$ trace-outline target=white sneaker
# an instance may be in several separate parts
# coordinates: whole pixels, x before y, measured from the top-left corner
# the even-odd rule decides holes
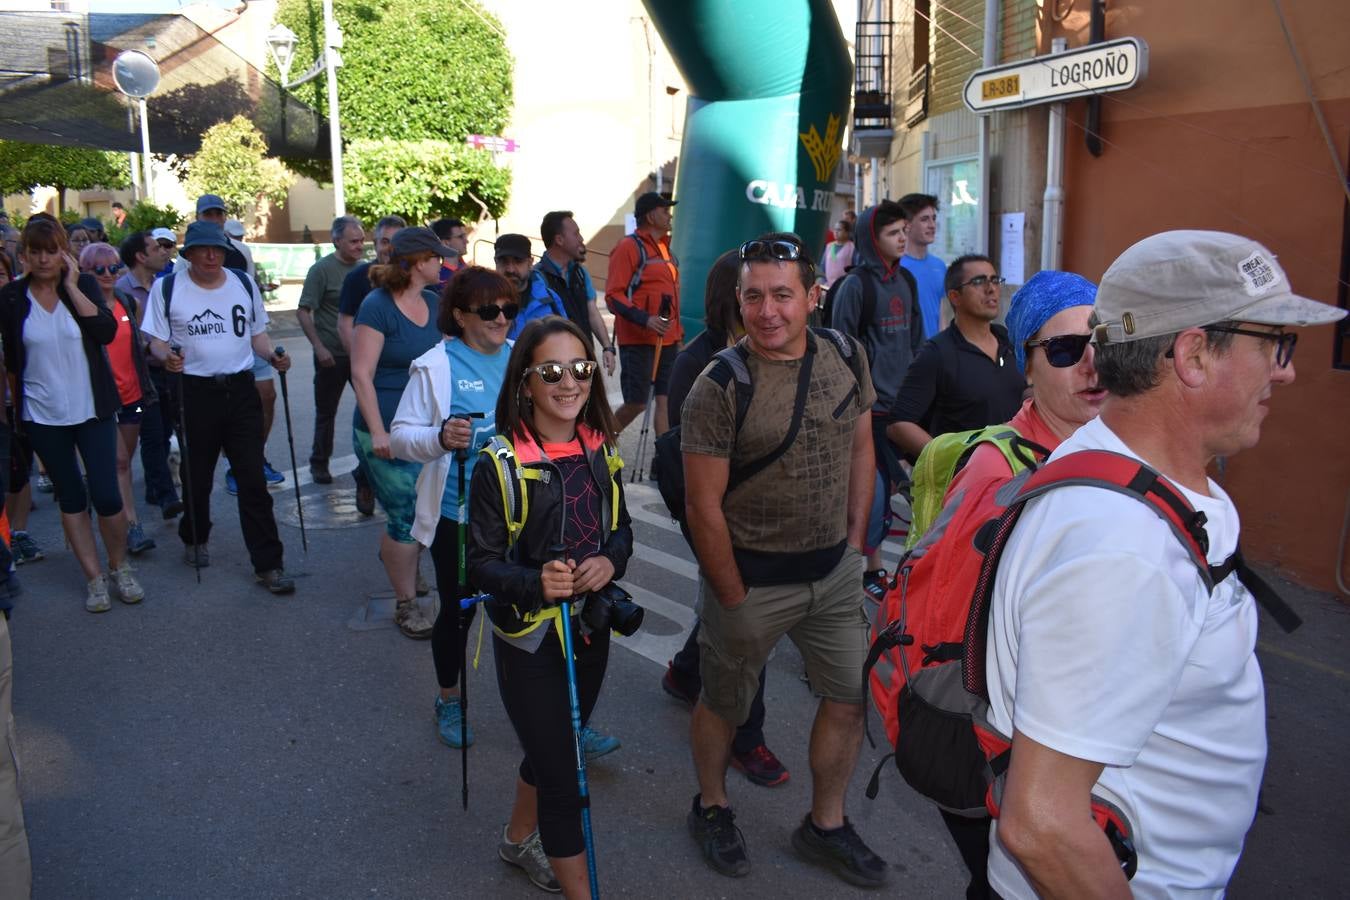
[[[135,604],[143,600],[145,595],[144,591],[132,574],[129,563],[124,561],[122,565],[108,574],[120,600],[126,604]]]
[[[101,574],[88,581],[87,589],[86,610],[92,613],[107,612],[110,608],[107,576]]]
[[[499,858],[524,870],[533,884],[546,891],[556,893],[561,892],[561,887],[554,874],[548,859],[543,850],[537,829],[518,844],[510,842],[507,835],[509,826],[503,826],[501,841],[499,845]]]

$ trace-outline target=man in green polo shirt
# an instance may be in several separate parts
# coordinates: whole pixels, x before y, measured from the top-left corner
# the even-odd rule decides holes
[[[353,216],[341,216],[333,221],[331,232],[334,252],[317,261],[307,273],[297,311],[297,319],[313,349],[315,369],[314,384],[315,416],[314,436],[310,459],[311,476],[316,484],[328,484],[333,482],[328,463],[333,451],[335,415],[345,386],[350,379],[350,360],[338,334],[339,300],[344,279],[360,262],[363,254],[365,236],[362,223]]]

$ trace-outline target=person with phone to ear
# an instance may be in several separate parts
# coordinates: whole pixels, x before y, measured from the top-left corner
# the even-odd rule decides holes
[[[5,370],[13,376],[13,427],[26,436],[52,479],[66,537],[87,582],[86,610],[96,613],[108,611],[110,586],[124,603],[135,604],[145,597],[127,562],[127,523],[116,472],[117,442],[116,414],[122,406],[105,349],[117,336],[116,322],[93,275],[83,274],[71,253],[66,232],[54,218],[40,213],[29,220],[22,234],[20,249],[26,275],[0,289],[0,337],[3,341]],[[88,509],[92,501],[109,561],[106,575],[101,569]]]
[[[223,451],[238,485],[238,510],[242,534],[257,581],[274,594],[290,594],[296,586],[283,567],[284,547],[280,539],[265,478],[263,410],[252,371],[255,351],[278,371],[288,371],[291,357],[276,354],[266,330],[268,319],[256,282],[241,271],[225,267],[226,251],[232,246],[221,227],[213,222],[199,221],[189,224],[180,254],[191,264],[183,270],[156,280],[150,291],[141,331],[151,339],[151,352],[170,374],[181,375],[181,402],[186,404],[186,456],[182,477],[187,509],[178,526],[187,564],[199,568],[209,566],[208,540],[211,529],[209,502],[217,460]]]

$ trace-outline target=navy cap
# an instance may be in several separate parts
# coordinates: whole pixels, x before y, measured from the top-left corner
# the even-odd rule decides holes
[[[226,207],[224,201],[220,196],[212,194],[206,194],[199,197],[196,206],[196,211],[199,216],[204,212],[211,210],[217,209],[225,211]]]
[[[194,247],[215,247],[225,250],[229,250],[232,246],[220,225],[212,222],[198,221],[188,224],[181,250],[185,253]]]
[[[662,207],[670,208],[678,203],[668,197],[656,192],[648,192],[639,196],[635,204],[634,215],[640,225],[645,216],[655,209]]]

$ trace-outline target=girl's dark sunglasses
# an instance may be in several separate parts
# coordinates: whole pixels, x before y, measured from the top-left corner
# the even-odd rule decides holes
[[[115,275],[125,267],[120,263],[108,265],[98,265],[91,267],[91,271],[98,276],[109,275]]]
[[[519,312],[519,304],[512,302],[500,305],[493,303],[486,303],[470,310],[485,322],[494,321],[500,313],[509,321],[515,319]]]
[[[1081,359],[1087,346],[1091,339],[1091,335],[1083,334],[1069,334],[1051,337],[1042,340],[1026,341],[1025,346],[1028,350],[1037,347],[1043,348],[1049,365],[1058,368],[1067,368],[1076,365]]]
[[[596,367],[595,361],[578,359],[565,364],[557,362],[548,362],[525,369],[526,377],[531,373],[537,374],[545,384],[553,385],[558,383],[562,380],[564,372],[570,372],[574,381],[579,383],[590,382]]]

